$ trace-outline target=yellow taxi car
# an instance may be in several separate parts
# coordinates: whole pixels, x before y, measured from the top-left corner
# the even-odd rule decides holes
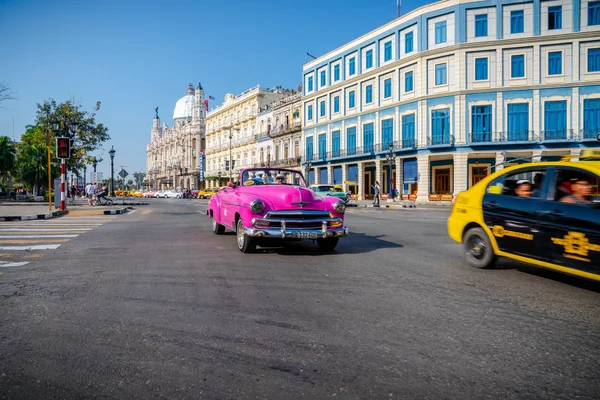
[[[560,161],[527,163],[509,167],[492,174],[457,196],[447,224],[449,237],[462,244],[466,263],[473,267],[486,268],[493,266],[497,257],[503,257],[569,274],[600,281],[600,152],[585,151],[581,156],[564,157]]]
[[[210,187],[198,192],[197,198],[200,199],[210,199],[212,195],[213,195],[220,189],[217,187]]]

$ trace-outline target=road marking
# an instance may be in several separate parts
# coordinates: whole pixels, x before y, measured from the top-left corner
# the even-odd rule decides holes
[[[35,253],[31,254],[27,254],[22,257],[26,258],[40,258],[45,255],[43,254],[45,253]]]
[[[43,226],[41,227],[50,226],[55,226],[76,227],[81,227],[81,226],[93,228],[103,225],[102,223],[85,223],[73,224],[53,223],[49,223],[51,222],[45,223],[41,222],[39,223],[35,223],[17,224],[13,223],[7,224],[1,224],[0,227],[32,227]]]
[[[0,239],[0,244],[18,244],[39,243],[64,243],[69,241],[71,239],[51,239],[45,240],[41,239],[29,240],[6,240]]]
[[[13,231],[30,232],[34,232],[55,231],[88,231],[94,229],[92,228],[72,228],[74,229],[68,228],[53,229],[47,228],[38,228],[40,229],[26,228],[22,229],[16,228],[0,228],[0,231]]]
[[[13,253],[0,253],[0,257],[6,257],[8,258],[17,256],[17,254]]]
[[[146,215],[150,214],[154,211],[152,210],[146,210],[144,211],[140,214]]]
[[[0,232],[0,237],[17,234],[17,233],[25,235],[29,237],[29,236],[33,236],[37,234],[40,235],[47,235],[60,234],[65,233],[61,231],[51,230],[52,231],[42,232],[35,231],[29,232],[20,232],[16,231],[8,232]],[[86,231],[77,231],[73,232],[69,232],[71,233],[81,235],[82,235],[88,232]]]
[[[51,250],[56,249],[62,244],[49,244],[45,245],[23,246],[0,246],[0,250],[5,251],[21,251],[42,250]]]
[[[23,266],[29,264],[29,262],[14,262],[0,261],[0,268],[9,267],[18,267]]]
[[[54,235],[50,234],[46,235],[35,235],[31,234],[33,235],[0,235],[1,240],[2,239],[16,239],[37,238],[74,238],[80,236],[76,234],[72,235],[62,235],[58,234]]]

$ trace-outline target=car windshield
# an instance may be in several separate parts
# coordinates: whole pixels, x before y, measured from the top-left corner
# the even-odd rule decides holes
[[[316,191],[322,191],[320,192],[327,191],[334,191],[334,187],[329,185],[323,185],[319,186],[316,186],[314,187]]]
[[[262,169],[251,169],[243,171],[241,178],[241,183],[243,186],[266,185],[276,185],[280,184],[289,185],[296,185],[306,187],[306,183],[302,174],[298,171],[264,168]]]

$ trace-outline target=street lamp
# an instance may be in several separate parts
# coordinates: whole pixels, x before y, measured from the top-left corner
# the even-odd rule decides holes
[[[36,154],[37,166],[36,176],[37,192],[37,196],[41,196],[40,183],[40,165],[42,158],[41,154],[39,152]]]
[[[218,172],[218,185],[220,188],[221,184],[221,178],[222,174],[220,170]]]
[[[111,161],[111,196],[114,197],[115,197],[114,186],[114,158],[116,151],[114,150],[114,146],[111,146],[111,150],[109,152],[110,157]]]
[[[309,177],[311,166],[312,168],[312,162],[308,160],[304,162],[304,164],[306,171],[306,179],[309,185],[310,185],[310,177]]]
[[[388,179],[388,188],[389,194],[388,201],[393,201],[392,188],[392,162],[394,159],[394,148],[393,144],[389,144],[388,152],[386,155],[386,159],[388,163],[389,170]]]
[[[84,174],[82,175],[84,175],[84,179],[83,186],[85,189],[86,185],[86,178],[87,166],[87,162],[84,161],[83,169]]]

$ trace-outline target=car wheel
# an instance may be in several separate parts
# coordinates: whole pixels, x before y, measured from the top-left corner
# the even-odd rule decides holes
[[[485,231],[481,228],[473,228],[468,230],[464,236],[463,245],[466,263],[473,267],[482,269],[491,267],[494,263],[496,259],[496,256],[494,252],[490,241]]]
[[[212,228],[214,233],[218,235],[222,235],[225,231],[225,227],[222,225],[216,222],[216,220],[213,215],[212,220]]]
[[[320,249],[324,251],[333,251],[337,245],[339,241],[339,237],[333,237],[335,238],[319,239],[318,238],[317,243]]]
[[[245,232],[245,228],[242,222],[241,218],[237,221],[236,232],[238,249],[244,253],[249,253],[253,252],[256,248],[256,244],[253,237],[248,236]]]

